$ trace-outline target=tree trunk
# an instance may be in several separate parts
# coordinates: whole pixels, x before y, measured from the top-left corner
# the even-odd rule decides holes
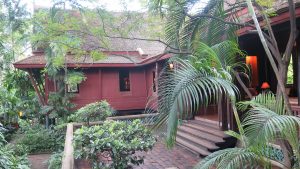
[[[279,67],[279,73],[282,78],[284,84],[288,83],[287,82],[287,77],[288,67],[288,63],[282,63]],[[286,92],[282,93],[278,85],[277,87],[277,91],[276,93],[278,98],[281,98],[283,95],[284,94],[288,95],[287,94]]]
[[[262,31],[256,16],[251,0],[247,0],[247,2],[248,10],[254,22],[256,28],[258,32],[258,34],[262,44],[267,56],[268,60],[269,60],[276,77],[280,91],[282,92],[285,105],[288,112],[291,112],[291,108],[289,102],[289,100],[286,94],[285,93],[285,86],[283,83],[282,77],[281,77],[277,66],[270,51],[265,38]]]

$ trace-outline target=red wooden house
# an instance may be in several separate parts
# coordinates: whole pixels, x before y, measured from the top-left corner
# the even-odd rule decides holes
[[[75,96],[72,102],[76,104],[78,108],[90,103],[104,99],[108,101],[115,110],[120,111],[133,111],[137,112],[145,109],[148,98],[154,93],[156,92],[156,78],[158,74],[169,55],[163,53],[165,46],[158,42],[151,42],[139,40],[133,40],[117,39],[111,51],[102,51],[106,55],[105,59],[95,61],[89,56],[85,56],[78,59],[73,55],[66,56],[66,60],[68,69],[81,69],[87,79],[74,88],[68,88],[68,92],[73,92]],[[35,85],[39,80],[35,72],[40,72],[46,66],[46,60],[43,52],[33,52],[32,55],[24,59],[14,63],[15,68],[21,69],[29,72],[32,81],[36,87],[35,87],[42,103],[46,105],[49,93],[55,91],[55,86],[53,81],[46,77],[45,78],[45,85],[39,86],[40,85]],[[45,93],[44,95],[40,93]]]

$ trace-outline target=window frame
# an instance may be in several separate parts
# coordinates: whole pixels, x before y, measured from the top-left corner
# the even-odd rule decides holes
[[[79,93],[79,84],[76,84],[76,90],[72,90],[72,86],[71,88],[70,84],[66,84],[67,93]],[[74,83],[73,85],[75,85]]]
[[[121,69],[118,71],[119,87],[119,91],[122,92],[131,92],[131,79],[130,70],[125,69]],[[121,76],[122,72],[125,73],[123,72],[128,72],[128,73],[129,88],[127,89],[125,88],[125,80],[121,85],[121,79],[122,81]],[[120,86],[124,85],[123,87]]]

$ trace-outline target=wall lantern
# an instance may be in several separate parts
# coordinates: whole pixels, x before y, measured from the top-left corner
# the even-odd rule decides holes
[[[270,88],[270,86],[268,82],[263,82],[261,86],[261,89],[265,89],[263,90],[268,89]]]
[[[246,56],[246,64],[250,66],[251,70],[251,78],[252,76],[251,87],[259,86],[258,85],[258,71],[257,60],[257,56]]]
[[[169,63],[169,67],[172,71],[174,69],[174,65],[171,61],[171,63]]]

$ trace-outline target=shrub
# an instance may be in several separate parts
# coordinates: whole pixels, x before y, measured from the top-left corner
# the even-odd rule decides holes
[[[2,147],[6,142],[4,135],[1,131],[0,133],[0,147]]]
[[[16,156],[13,151],[13,150],[8,147],[4,146],[6,147],[0,148],[0,168],[3,169],[30,169],[29,164],[29,162],[26,156],[27,155],[20,156]]]
[[[89,122],[92,121],[101,121],[105,120],[108,116],[111,116],[113,111],[108,102],[104,100],[103,101],[91,103],[79,109],[74,113],[76,114],[71,115],[69,118],[70,121],[82,122],[86,122],[89,126]]]
[[[52,154],[48,161],[48,169],[61,169],[62,161],[63,152],[56,152]]]
[[[64,137],[65,133],[63,132],[59,132],[58,130],[50,129],[46,129],[40,126],[33,126],[32,128],[25,131],[22,134],[18,133],[20,138],[16,141],[15,150],[15,152],[19,155],[30,153],[50,152],[55,151],[62,149],[64,140]]]
[[[83,158],[90,159],[93,164],[93,168],[110,168],[121,169],[130,167],[131,164],[136,165],[143,163],[143,157],[136,154],[137,151],[147,151],[151,149],[156,141],[149,130],[144,127],[140,122],[140,120],[134,120],[133,122],[105,121],[103,125],[88,127],[83,126],[83,127],[75,131],[73,141],[75,149],[75,158]],[[111,159],[111,161],[107,161],[106,159]]]
[[[3,169],[29,169],[29,162],[26,156],[27,155],[17,156],[16,154],[11,147],[10,147],[6,145],[5,146],[6,142],[3,135],[0,131],[0,168]]]

